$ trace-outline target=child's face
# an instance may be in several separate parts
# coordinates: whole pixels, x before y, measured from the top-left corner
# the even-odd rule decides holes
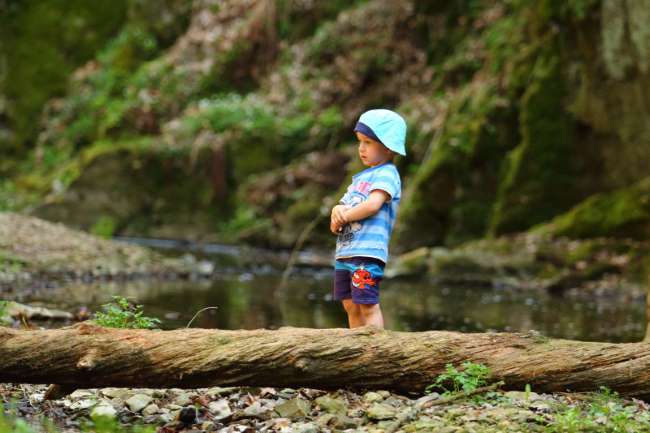
[[[360,159],[365,166],[373,167],[388,161],[392,158],[392,152],[382,144],[357,131],[356,135],[359,141],[359,146],[358,150]]]

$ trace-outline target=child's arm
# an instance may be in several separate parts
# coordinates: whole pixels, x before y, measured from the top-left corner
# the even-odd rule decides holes
[[[342,226],[346,223],[343,216],[345,210],[350,207],[346,205],[338,205],[333,208],[331,212],[330,229],[333,233],[338,235]]]
[[[365,201],[351,208],[349,208],[342,213],[346,223],[362,220],[377,213],[383,204],[390,199],[390,195],[386,192],[382,190],[373,190]]]

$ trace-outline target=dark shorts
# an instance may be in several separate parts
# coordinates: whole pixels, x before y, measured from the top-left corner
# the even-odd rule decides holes
[[[379,303],[379,285],[383,275],[384,267],[384,263],[378,259],[362,257],[349,258],[336,260],[335,265],[334,294],[334,299],[340,301],[346,299],[352,299],[355,304],[375,304]]]

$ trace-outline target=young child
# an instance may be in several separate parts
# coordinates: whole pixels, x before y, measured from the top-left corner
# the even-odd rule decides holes
[[[358,150],[361,161],[368,168],[353,176],[352,183],[338,205],[334,206],[331,213],[330,230],[337,235],[334,290],[334,298],[341,301],[347,314],[350,328],[371,325],[383,328],[383,318],[379,303],[379,285],[388,256],[388,245],[401,197],[401,182],[399,174],[392,161],[395,154],[405,155],[406,122],[398,113],[384,109],[375,109],[363,113],[354,129],[359,142]]]

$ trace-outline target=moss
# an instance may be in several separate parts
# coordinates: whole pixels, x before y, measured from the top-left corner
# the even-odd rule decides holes
[[[650,233],[650,178],[647,178],[630,187],[623,188],[610,193],[603,193],[595,195],[587,199],[566,213],[555,218],[549,223],[535,228],[534,232],[577,238],[583,238],[603,236],[611,236],[635,238],[646,238]]]
[[[113,236],[116,231],[116,223],[115,219],[109,216],[100,216],[90,229],[90,233],[104,238],[109,239]]]
[[[522,98],[520,120],[522,139],[521,144],[508,155],[490,225],[490,233],[497,234],[524,230],[535,224],[545,221],[569,208],[576,200],[572,145],[571,119],[564,109],[564,100],[566,93],[559,60],[555,53],[556,47],[551,46],[537,60],[532,81]]]
[[[231,337],[223,336],[211,336],[209,337],[208,338],[208,342],[216,346],[221,346],[229,344],[233,341]]]
[[[496,194],[496,183],[501,155],[512,146],[512,139],[506,134],[502,134],[499,125],[510,122],[510,110],[503,106],[496,87],[491,81],[468,84],[452,95],[442,132],[438,130],[438,141],[432,144],[430,158],[422,162],[410,180],[400,211],[400,223],[395,234],[401,246],[411,249],[419,246],[441,244],[457,244],[469,239],[482,236],[487,229],[491,201]],[[423,136],[422,139],[432,141],[431,137]]]

